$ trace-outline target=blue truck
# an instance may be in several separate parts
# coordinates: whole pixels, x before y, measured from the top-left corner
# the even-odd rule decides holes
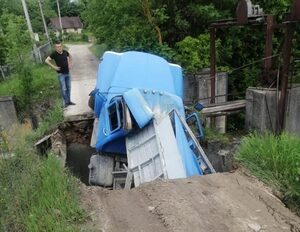
[[[184,178],[190,176],[208,174],[215,172],[199,143],[189,126],[187,121],[196,122],[198,137],[203,135],[197,114],[186,115],[183,100],[183,81],[182,68],[178,65],[169,63],[161,57],[151,54],[133,51],[119,53],[106,51],[100,60],[96,85],[95,89],[92,94],[94,98],[93,106],[95,117],[93,136],[91,144],[96,150],[98,154],[91,157],[90,164],[90,183],[106,186],[114,186],[121,182],[131,185],[133,182],[135,186],[160,178],[169,179]]]

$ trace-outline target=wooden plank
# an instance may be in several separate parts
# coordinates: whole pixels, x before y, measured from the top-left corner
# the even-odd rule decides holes
[[[246,100],[236,100],[238,101],[233,101],[222,103],[214,104],[205,106],[205,108],[201,111],[204,116],[215,114],[217,114],[221,115],[222,112],[228,112],[232,111],[243,110],[246,106]]]
[[[208,117],[215,117],[224,116],[228,116],[239,113],[245,110],[243,109],[238,109],[240,110],[236,110],[227,112],[215,112],[209,113],[202,115],[205,117],[203,118]]]

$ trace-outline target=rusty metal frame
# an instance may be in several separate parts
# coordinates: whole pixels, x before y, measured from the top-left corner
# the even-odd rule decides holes
[[[215,94],[216,66],[216,33],[217,29],[222,28],[226,28],[236,26],[240,26],[237,21],[236,19],[229,19],[227,20],[221,20],[210,22],[209,31],[210,29],[210,67],[211,87],[211,101],[210,101],[212,104],[215,103]],[[248,25],[253,25],[251,26],[266,24],[266,16],[260,16],[256,17],[251,17],[248,21]],[[262,19],[261,21],[257,19]]]
[[[236,26],[249,25],[253,26],[258,25],[266,25],[266,35],[265,52],[264,56],[268,59],[264,59],[264,70],[265,80],[270,80],[270,73],[272,66],[272,59],[267,57],[272,57],[272,40],[275,27],[276,28],[285,28],[285,39],[282,51],[283,65],[280,74],[280,85],[281,93],[279,98],[278,111],[278,123],[276,131],[277,133],[281,133],[284,127],[284,114],[286,106],[286,96],[288,85],[289,72],[293,35],[294,37],[295,28],[294,24],[299,23],[300,19],[300,0],[294,0],[293,4],[291,8],[291,14],[286,18],[282,24],[277,24],[273,15],[268,15],[255,17],[245,18],[244,6],[241,4],[238,5],[237,10],[237,19],[232,19],[215,21],[210,23],[210,65],[211,87],[211,103],[215,103],[215,88],[216,66],[216,29],[221,28],[226,28]],[[264,19],[260,20],[257,19]]]

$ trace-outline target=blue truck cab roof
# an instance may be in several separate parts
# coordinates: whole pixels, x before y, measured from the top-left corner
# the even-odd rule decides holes
[[[164,59],[158,56],[146,53],[133,51],[118,53],[109,51],[104,53],[102,60],[99,65],[96,87],[100,92],[108,93],[112,88],[122,92],[132,88],[143,89],[149,89],[159,91],[164,91],[178,96],[182,99],[183,95],[183,85],[182,70],[179,65],[169,63]]]

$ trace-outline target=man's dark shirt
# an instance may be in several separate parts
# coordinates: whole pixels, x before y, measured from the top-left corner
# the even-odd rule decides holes
[[[70,73],[69,72],[68,61],[69,53],[67,51],[63,50],[62,54],[57,53],[59,52],[54,51],[49,57],[55,61],[57,66],[60,67],[60,70],[56,72],[66,74]]]

